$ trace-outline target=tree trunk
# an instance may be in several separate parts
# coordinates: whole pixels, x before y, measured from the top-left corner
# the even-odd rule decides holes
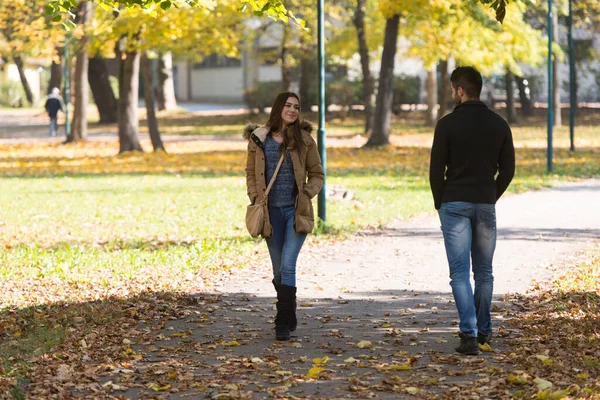
[[[160,150],[165,151],[165,150],[158,127],[158,123],[154,109],[155,105],[154,93],[152,81],[153,81],[151,63],[147,55],[147,52],[144,52],[141,58],[141,66],[144,82],[144,96],[147,114],[147,123],[150,136],[154,151]]]
[[[434,64],[427,69],[427,105],[428,107],[426,115],[426,126],[435,126],[438,118],[438,111],[437,107],[438,103],[437,76],[437,71],[436,64]]]
[[[50,94],[53,88],[57,88],[61,89],[63,74],[62,56],[64,49],[62,48],[56,48],[58,55],[59,59],[58,63],[53,61],[51,65],[49,82],[48,83],[47,94]]]
[[[288,24],[284,24],[283,31],[281,50],[281,64],[282,86],[282,91],[289,91],[291,87],[292,73],[292,69],[290,64],[291,52],[288,47],[288,43],[290,34],[290,29]]]
[[[529,117],[533,115],[533,109],[530,94],[526,92],[526,87],[524,82],[524,78],[519,76],[515,76],[515,80],[516,80],[519,91],[519,95],[522,113],[523,113],[523,116]]]
[[[364,23],[366,0],[357,0],[357,4],[353,21],[356,29],[359,48],[359,52],[363,77],[363,84],[362,91],[363,101],[365,105],[365,134],[369,135],[373,129],[374,115],[373,93],[374,89],[373,78],[370,71],[369,51],[367,41]]]
[[[115,123],[118,121],[117,104],[117,100],[110,84],[108,71],[106,61],[103,57],[89,58],[88,77],[89,83],[95,103],[98,109],[101,124]]]
[[[173,70],[172,53],[168,52],[160,55],[158,59],[158,83],[157,94],[158,110],[172,110],[176,109],[177,105],[175,94],[173,76]]]
[[[313,51],[306,47],[300,61],[300,70],[301,71],[299,92],[301,109],[306,112],[310,112],[312,105],[317,103],[316,87],[316,83],[318,79],[318,66],[316,62],[317,58]]]
[[[385,30],[384,42],[379,79],[378,91],[376,101],[375,116],[373,130],[365,146],[372,146],[387,145],[389,142],[390,123],[392,110],[393,92],[393,75],[398,36],[400,14],[387,19]]]
[[[138,102],[139,72],[140,56],[139,51],[125,52],[126,58],[120,62],[119,69],[119,93],[118,106],[119,114],[118,133],[120,145],[119,153],[130,151],[143,151],[138,138],[139,123],[138,118]]]
[[[79,39],[79,43],[76,55],[76,59],[74,77],[74,106],[73,117],[71,127],[71,135],[67,137],[67,142],[76,142],[87,139],[87,108],[89,100],[88,77],[88,49],[89,35],[84,35]],[[78,24],[85,28],[91,16],[92,3],[85,1],[80,3],[77,10]]]
[[[506,98],[507,116],[507,121],[512,124],[517,122],[517,116],[515,104],[514,100],[513,79],[514,76],[511,71],[507,69],[505,76],[505,87],[507,99]]]
[[[13,58],[14,62],[17,67],[19,75],[27,100],[31,106],[33,104],[33,94],[25,73],[24,68],[24,64],[21,56],[13,53]]]
[[[440,101],[440,106],[438,114],[439,117],[443,117],[448,111],[448,105],[450,100],[451,94],[451,90],[448,71],[448,61],[443,59],[440,63],[441,78]]]
[[[554,126],[558,127],[562,126],[561,104],[560,93],[559,61],[555,53],[553,59],[553,83],[552,81],[553,89],[553,98],[554,118]],[[559,35],[558,16],[558,12],[555,11],[553,14],[553,32],[554,42],[558,45]]]

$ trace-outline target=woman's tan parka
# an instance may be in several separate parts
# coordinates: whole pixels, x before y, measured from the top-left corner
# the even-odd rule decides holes
[[[295,231],[301,233],[311,233],[314,226],[314,213],[311,199],[319,193],[324,183],[324,174],[316,143],[310,134],[313,125],[305,121],[300,124],[304,148],[302,158],[297,151],[290,151],[298,193],[295,204]],[[264,196],[268,182],[265,177],[265,168],[264,143],[269,132],[269,127],[250,124],[245,127],[243,136],[248,142],[248,149],[246,171],[248,197],[253,205],[257,198]]]

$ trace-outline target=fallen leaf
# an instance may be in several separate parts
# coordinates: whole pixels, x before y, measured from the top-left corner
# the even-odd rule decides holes
[[[306,376],[307,378],[312,379],[317,379],[319,375],[323,370],[323,368],[318,366],[313,366],[308,372]]]
[[[154,391],[165,391],[169,390],[172,386],[173,385],[169,384],[162,386],[160,384],[156,383],[151,383],[147,385],[147,388]]]
[[[479,344],[479,349],[484,352],[493,352],[495,351],[487,342],[482,345],[483,344]]]
[[[419,388],[415,387],[408,387],[404,389],[406,392],[412,395],[416,395],[420,390]]]
[[[551,388],[554,385],[549,381],[545,380],[538,377],[536,377],[533,381],[538,387],[538,389],[543,390]]]

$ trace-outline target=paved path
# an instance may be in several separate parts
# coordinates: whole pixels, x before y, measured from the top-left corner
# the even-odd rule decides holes
[[[298,292],[299,302],[297,336],[290,342],[275,342],[273,336],[274,295],[267,258],[250,268],[232,271],[232,276],[210,296],[198,296],[198,303],[189,307],[188,318],[169,321],[163,331],[147,331],[156,347],[141,346],[137,349],[146,353],[149,360],[138,367],[145,371],[156,369],[163,373],[169,365],[187,371],[189,379],[178,384],[179,393],[164,395],[168,398],[204,397],[257,398],[292,396],[299,398],[409,398],[412,386],[419,388],[418,397],[443,395],[451,399],[461,385],[468,385],[479,368],[487,368],[507,347],[506,340],[516,333],[504,326],[501,313],[494,312],[496,353],[484,353],[479,357],[459,357],[453,350],[456,344],[457,318],[450,291],[447,267],[438,218],[431,216],[410,221],[392,223],[384,230],[360,233],[341,243],[329,243],[304,247],[299,260]],[[497,205],[499,235],[495,263],[495,312],[503,308],[502,295],[511,292],[523,293],[537,282],[548,279],[579,251],[597,244],[600,237],[600,180],[596,179],[545,190],[505,197]],[[314,358],[330,357],[317,380],[306,379]],[[124,393],[128,397],[140,397],[147,382],[137,382],[141,387]],[[391,364],[412,366],[410,372],[390,368]],[[471,375],[464,373],[465,363],[473,367]],[[372,345],[361,348],[358,344],[365,341]]]

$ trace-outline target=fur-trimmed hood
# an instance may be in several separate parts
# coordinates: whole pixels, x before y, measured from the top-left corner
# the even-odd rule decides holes
[[[261,126],[257,124],[247,124],[243,131],[243,138],[249,141],[253,133],[262,143],[266,140],[266,137],[269,132],[269,128],[265,126]],[[309,134],[313,131],[313,126],[309,121],[303,120],[300,123],[300,129],[305,132]]]

